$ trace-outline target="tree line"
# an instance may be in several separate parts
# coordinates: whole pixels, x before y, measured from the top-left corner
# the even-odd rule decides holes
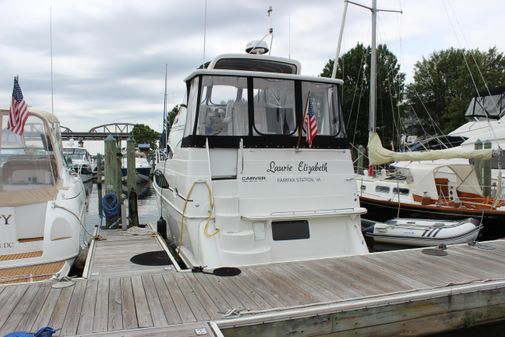
[[[415,63],[413,80],[410,84],[405,83],[405,74],[401,72],[397,58],[384,44],[377,47],[377,129],[385,147],[390,147],[394,144],[399,144],[401,135],[416,133],[420,136],[446,134],[465,123],[465,112],[471,99],[485,88],[501,87],[505,84],[505,56],[494,47],[485,51],[450,48],[445,50],[437,51]],[[355,145],[367,145],[368,127],[370,48],[360,43],[340,57],[337,70],[337,78],[343,78],[342,106],[348,139]],[[320,76],[331,77],[334,61],[329,59]]]

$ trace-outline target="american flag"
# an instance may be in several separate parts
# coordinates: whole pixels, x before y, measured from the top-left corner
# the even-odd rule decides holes
[[[304,123],[306,131],[306,140],[310,148],[312,145],[314,138],[318,135],[317,119],[314,112],[312,101],[310,96],[309,95],[308,100],[306,107]]]
[[[12,100],[7,128],[18,135],[22,135],[24,131],[24,126],[29,115],[29,114],[26,102],[24,100],[22,92],[18,82],[18,78],[16,76],[14,79],[14,85],[13,89]]]

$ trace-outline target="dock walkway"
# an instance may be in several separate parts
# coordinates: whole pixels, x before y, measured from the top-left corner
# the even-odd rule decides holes
[[[88,279],[76,279],[74,284],[64,288],[54,288],[52,282],[44,282],[0,287],[0,335],[17,330],[33,331],[46,325],[61,329],[60,336],[273,336],[280,334],[292,336],[315,336],[347,334],[352,331],[353,336],[374,336],[411,335],[413,331],[429,333],[505,319],[505,241],[486,242],[482,247],[465,245],[449,247],[446,256],[425,255],[422,249],[386,252],[367,255],[299,262],[243,267],[240,276],[220,277],[214,275],[169,269],[157,270],[138,270],[128,273],[113,271],[109,273],[102,272]],[[145,240],[141,236],[129,240]]]
[[[84,270],[84,278],[93,278],[107,276],[115,276],[134,275],[146,273],[163,272],[167,266],[153,266],[134,264],[130,260],[133,256],[144,253],[155,251],[162,251],[165,249],[154,230],[148,226],[144,229],[137,230],[138,227],[134,227],[127,231],[119,229],[105,230],[100,231],[100,236],[104,240],[95,240],[90,248],[91,252],[88,255],[89,266]]]

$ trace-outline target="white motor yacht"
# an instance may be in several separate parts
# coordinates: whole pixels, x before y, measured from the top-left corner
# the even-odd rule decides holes
[[[63,159],[58,120],[54,115],[42,112],[31,110],[22,137],[6,129],[10,110],[0,110],[1,121],[0,128],[0,283],[26,282],[66,276],[79,252],[79,237],[85,214],[85,191],[81,180],[77,174],[66,167]]]
[[[300,75],[300,64],[293,60],[263,55],[241,54],[220,55],[202,69],[198,69],[186,78],[187,96],[171,128],[168,147],[168,159],[157,163],[153,184],[159,200],[162,214],[168,223],[168,237],[177,247],[178,253],[187,266],[206,266],[210,268],[326,258],[369,253],[361,231],[360,215],[367,211],[359,205],[350,151],[342,119],[339,94],[342,80]],[[318,132],[310,147],[307,141],[304,124],[309,98],[316,120]]]
[[[73,139],[70,139],[64,146],[63,150],[63,154],[66,160],[69,161],[68,164],[75,172],[79,174],[83,183],[87,188],[92,185],[95,168],[96,165],[88,151],[84,148],[77,145]]]

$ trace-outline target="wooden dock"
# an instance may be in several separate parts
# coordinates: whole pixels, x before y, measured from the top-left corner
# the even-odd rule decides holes
[[[116,229],[104,230],[100,232],[100,240],[93,241],[87,261],[88,262],[83,274],[83,278],[94,278],[106,276],[117,276],[134,275],[148,273],[163,272],[168,266],[147,266],[132,263],[130,260],[133,256],[147,252],[158,251],[162,251],[168,249],[159,238],[154,230],[150,227],[146,227],[145,229],[124,231],[120,229]],[[168,268],[173,268],[169,265]]]
[[[484,246],[461,245],[448,248],[446,256],[425,255],[422,249],[386,252],[367,255],[299,262],[243,267],[240,276],[226,277],[162,268],[155,270],[129,267],[129,271],[121,270],[119,259],[112,257],[107,262],[102,255],[111,255],[111,250],[100,251],[100,242],[95,248],[89,279],[76,279],[69,287],[59,288],[59,283],[44,282],[0,287],[0,335],[17,330],[34,331],[46,325],[61,329],[59,336],[325,336],[351,335],[356,336],[409,336],[417,334],[428,334],[505,319],[505,240],[487,242]],[[150,250],[158,245],[156,237],[140,236],[119,237],[114,239],[109,236],[112,249],[123,252],[123,261],[130,260],[126,254],[137,254],[138,250],[123,248],[142,244]]]

